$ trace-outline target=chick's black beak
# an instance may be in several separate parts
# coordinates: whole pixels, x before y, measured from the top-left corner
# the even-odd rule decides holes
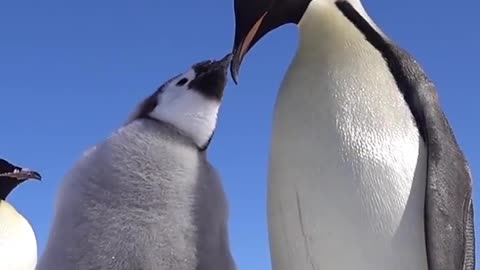
[[[208,98],[213,98],[217,100],[221,100],[223,96],[224,90],[226,85],[228,69],[233,55],[229,53],[221,59],[216,61],[204,61],[196,64],[192,67],[195,70],[196,76],[194,80],[190,83],[190,87],[198,91]]]
[[[226,73],[228,69],[230,63],[232,59],[233,54],[231,53],[229,53],[226,55],[221,59],[212,63],[212,66],[217,69],[221,69],[222,71]]]
[[[12,172],[0,174],[0,177],[7,177],[14,178],[18,180],[22,180],[33,179],[40,180],[42,179],[41,175],[37,172],[32,170],[26,169],[23,169],[19,170]]]

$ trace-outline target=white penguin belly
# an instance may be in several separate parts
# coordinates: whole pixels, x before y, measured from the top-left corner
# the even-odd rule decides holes
[[[359,32],[337,13],[327,10],[325,14],[303,17],[300,48],[285,78],[278,97],[275,111],[269,173],[269,228],[273,270],[311,269],[332,270],[354,269],[359,270],[427,270],[424,234],[424,199],[426,175],[426,151],[409,109],[379,53],[367,43]]]
[[[15,208],[5,201],[0,200],[0,270],[33,270],[37,260],[37,248],[35,235],[30,224],[22,215],[17,212]]]

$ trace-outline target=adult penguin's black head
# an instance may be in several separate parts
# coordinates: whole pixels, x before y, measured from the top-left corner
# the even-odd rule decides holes
[[[32,179],[41,180],[41,176],[38,172],[24,168],[18,167],[3,159],[0,159],[0,200],[5,200],[12,190],[21,183],[28,179]]]
[[[239,70],[244,57],[253,46],[264,36],[276,28],[285,24],[292,23],[298,24],[305,12],[311,0],[235,0],[234,6],[235,12],[235,36],[233,48],[233,55],[232,62],[230,67],[233,80],[237,83]]]

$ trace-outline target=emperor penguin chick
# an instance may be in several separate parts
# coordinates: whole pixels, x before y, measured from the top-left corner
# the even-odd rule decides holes
[[[217,116],[224,91],[230,54],[218,61],[206,61],[195,64],[190,70],[169,80],[138,106],[125,125],[104,141],[85,153],[66,176],[60,189],[56,205],[55,216],[45,251],[39,261],[38,270],[102,269],[129,270],[234,270],[235,266],[229,247],[227,202],[219,176],[207,159],[206,150],[216,127]]]

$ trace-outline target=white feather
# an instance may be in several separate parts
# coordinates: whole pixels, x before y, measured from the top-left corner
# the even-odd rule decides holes
[[[7,201],[0,200],[0,270],[33,270],[37,260],[37,245],[34,232],[28,221],[11,205]]]
[[[423,216],[426,171],[426,151],[409,109],[379,52],[374,49],[352,23],[345,18],[330,0],[318,0],[311,3],[300,23],[300,46],[283,82],[276,102],[269,173],[269,228],[273,270],[301,269],[306,270],[320,269],[325,270],[351,269],[362,270],[427,270]],[[353,1],[357,8],[360,1]]]

